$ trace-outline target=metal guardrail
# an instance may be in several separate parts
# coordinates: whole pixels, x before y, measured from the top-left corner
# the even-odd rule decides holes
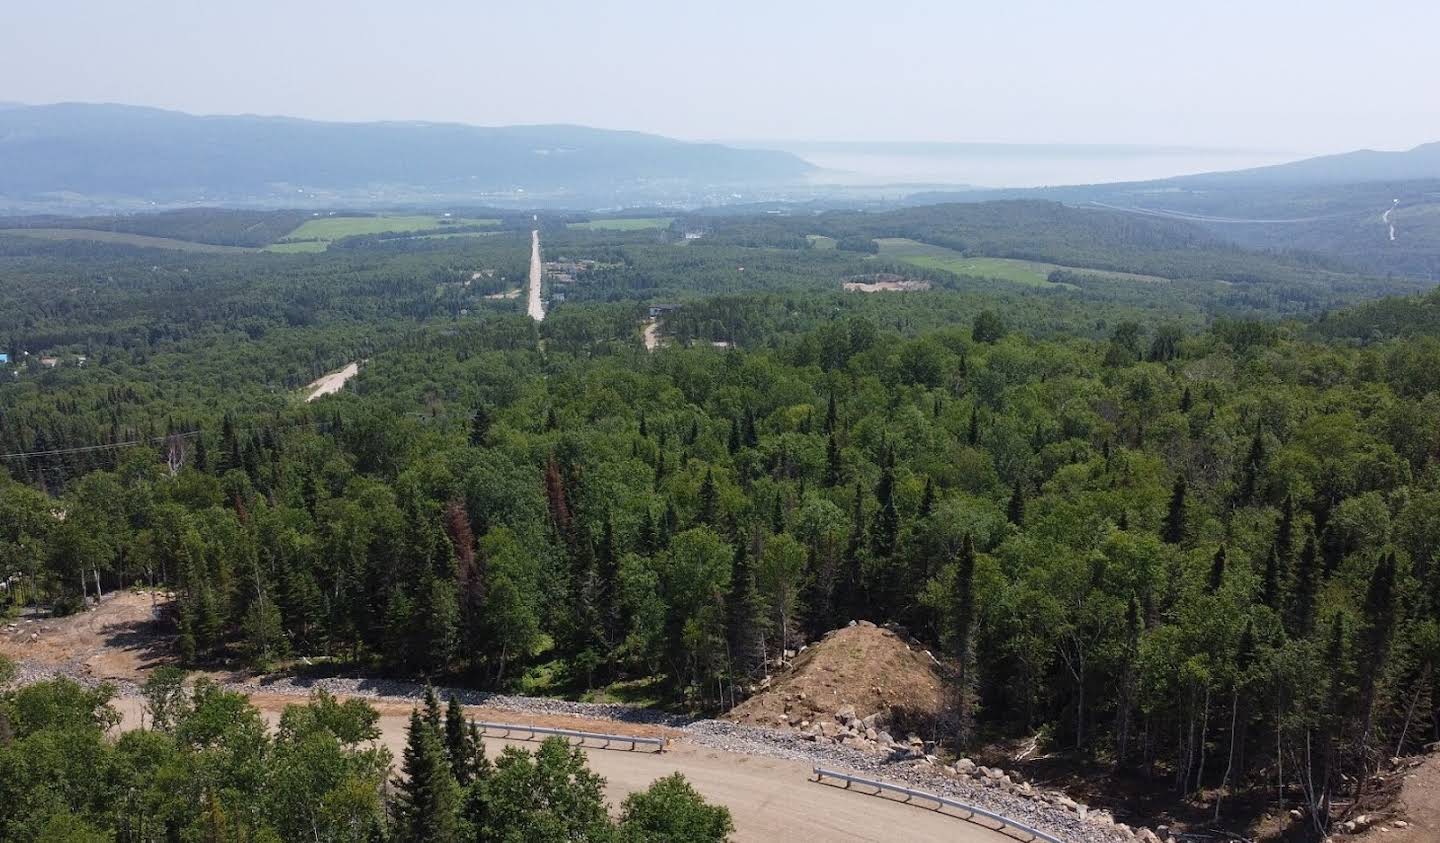
[[[664,752],[668,744],[667,738],[659,738],[605,734],[518,724],[511,724],[480,721],[470,721],[483,732],[481,733],[500,732],[500,738],[511,738],[514,732],[529,733],[525,740],[533,740],[537,735],[556,736],[578,739],[582,744],[587,740],[604,742],[603,748],[609,748],[610,744],[616,742],[630,744],[629,749],[634,750],[640,745],[653,746],[657,753]]]
[[[1003,816],[948,798],[898,785],[859,777],[836,771],[814,767],[815,781],[819,783],[826,778],[844,781],[847,790],[853,783],[875,788],[879,791],[886,791],[904,795],[906,803],[913,798],[936,802],[940,806],[953,808],[986,818],[998,823],[1003,827],[1011,828],[1029,835],[1032,840],[1042,840],[1048,843],[1065,843],[1058,838]]]

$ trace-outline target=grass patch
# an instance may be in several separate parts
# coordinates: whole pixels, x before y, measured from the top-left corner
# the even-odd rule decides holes
[[[1110,280],[1146,282],[1164,282],[1168,280],[1160,277],[1067,266],[1044,262],[994,257],[972,257],[951,249],[902,238],[878,238],[881,256],[924,268],[938,269],[962,275],[995,279],[1032,286],[1076,288],[1069,284],[1051,284],[1047,278],[1054,270],[1065,270]]]
[[[585,230],[634,231],[665,228],[672,224],[674,217],[654,217],[650,218],[619,218],[597,219],[584,222],[569,223],[567,227],[572,229]]]
[[[818,250],[834,250],[837,246],[837,239],[823,235],[811,234],[806,236],[812,248]]]
[[[302,241],[300,242],[279,242],[265,247],[265,251],[275,253],[312,253],[325,251],[329,245],[329,241]]]
[[[500,220],[450,217],[431,215],[383,215],[371,217],[321,217],[307,220],[276,243],[266,247],[267,252],[307,252],[324,251],[333,241],[353,236],[408,232],[440,229],[450,226],[490,226],[499,224]],[[456,235],[471,234],[475,232],[456,232]]]
[[[21,229],[0,229],[0,235],[11,235],[50,240],[80,240],[191,252],[222,253],[250,253],[258,250],[252,248],[209,244],[145,235],[89,229],[43,228],[25,228]]]

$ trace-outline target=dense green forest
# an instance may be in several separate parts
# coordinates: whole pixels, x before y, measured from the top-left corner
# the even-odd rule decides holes
[[[508,746],[493,760],[453,699],[444,710],[432,693],[412,715],[398,776],[391,781],[392,754],[377,742],[379,713],[361,700],[340,701],[320,690],[304,705],[287,705],[273,732],[245,697],[201,679],[187,689],[182,671],[168,668],[157,671],[144,687],[147,727],[112,736],[120,720],[110,687],[87,689],[65,679],[35,684],[0,694],[0,839],[66,843],[205,840],[455,843],[475,841],[560,843],[573,840],[645,843],[680,840],[721,843],[733,827],[727,809],[707,805],[678,773],[626,798],[617,821],[608,816],[602,780],[587,768],[583,752],[553,737],[532,753]]]
[[[897,214],[785,218],[709,219],[706,234],[545,230],[547,258],[594,258],[543,324],[522,317],[519,301],[484,298],[523,279],[529,238],[511,234],[462,242],[375,242],[316,255],[182,256],[107,246],[0,241],[0,339],[16,361],[0,390],[0,560],[24,587],[5,592],[71,611],[92,585],[166,582],[179,593],[174,623],[181,656],[195,665],[238,655],[263,668],[300,656],[479,686],[571,693],[640,686],[654,703],[713,712],[744,696],[778,657],[855,618],[899,623],[946,655],[955,703],[943,720],[916,725],[956,749],[1040,730],[1052,746],[1187,794],[1207,788],[1272,794],[1278,780],[1302,788],[1298,806],[1323,822],[1331,799],[1389,756],[1440,738],[1440,398],[1440,339],[1402,314],[1419,312],[1413,300],[1326,311],[1371,294],[1415,289],[1214,246],[1182,227],[1018,202],[993,209],[993,223],[969,205]],[[929,293],[843,294],[839,280],[883,265],[863,251],[811,249],[805,233],[907,237],[960,250],[1164,276],[1169,283],[1086,282],[1052,290],[935,272]],[[353,389],[310,405],[294,391],[317,374],[363,358]],[[638,337],[643,302],[678,300],[664,324],[671,346],[647,354]]]

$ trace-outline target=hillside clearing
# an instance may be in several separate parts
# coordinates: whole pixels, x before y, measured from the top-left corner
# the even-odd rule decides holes
[[[340,370],[326,375],[314,381],[306,387],[307,396],[305,399],[306,403],[312,402],[322,397],[339,392],[349,380],[358,374],[358,363],[352,362]]]
[[[1090,269],[1036,261],[989,257],[971,257],[955,250],[903,238],[882,238],[877,240],[880,246],[880,255],[924,268],[937,269],[961,275],[990,278],[1039,287],[1062,287],[1074,289],[1073,284],[1051,284],[1048,279],[1051,271],[1062,270],[1114,280],[1164,283],[1167,279],[1154,276]]]
[[[567,227],[571,229],[584,230],[631,231],[666,228],[673,222],[674,217],[655,217],[651,218],[620,218],[598,219],[582,222],[569,223]]]
[[[189,252],[216,253],[252,253],[258,251],[254,248],[208,244],[154,236],[88,229],[44,228],[0,229],[0,235],[11,235],[51,240],[77,240],[119,244],[148,248],[155,248]]]

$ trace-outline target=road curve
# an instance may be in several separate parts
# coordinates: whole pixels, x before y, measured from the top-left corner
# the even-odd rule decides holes
[[[543,265],[541,259],[538,230],[532,230],[532,251],[529,276],[528,302],[527,311],[531,318],[538,322],[545,318],[545,312],[541,298],[541,288],[543,276]]]

